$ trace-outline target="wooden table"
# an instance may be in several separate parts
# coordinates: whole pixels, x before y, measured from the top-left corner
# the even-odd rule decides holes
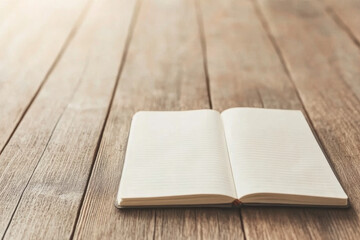
[[[93,239],[108,238],[117,239],[148,238],[179,239],[183,238],[226,239],[294,239],[360,239],[360,0],[246,0],[193,0],[76,0],[51,1],[47,0],[2,0],[0,6],[0,235],[7,239]],[[179,110],[213,108],[220,111],[228,108],[242,106],[272,108],[301,109],[308,118],[345,190],[350,197],[351,205],[350,209],[332,209],[269,207],[250,207],[239,209],[167,209],[119,210],[113,206],[119,182],[131,117],[137,110]]]

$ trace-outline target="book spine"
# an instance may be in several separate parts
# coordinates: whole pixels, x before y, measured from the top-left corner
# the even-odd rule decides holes
[[[239,207],[243,204],[242,203],[239,199],[235,199],[237,200],[234,200],[232,204],[234,208],[235,207]]]

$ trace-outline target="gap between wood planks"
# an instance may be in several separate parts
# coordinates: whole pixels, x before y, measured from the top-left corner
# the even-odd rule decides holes
[[[198,0],[194,0],[195,4],[196,17],[198,25],[199,31],[200,41],[202,50],[203,60],[204,71],[206,80],[207,92],[208,93],[209,105],[210,109],[213,109],[212,101],[211,96],[211,89],[209,75],[208,69],[207,54],[207,49],[205,35],[204,29],[203,16],[199,4]]]
[[[354,34],[351,28],[343,20],[340,15],[336,13],[336,12],[331,5],[332,4],[327,4],[323,2],[321,2],[321,5],[325,5],[324,8],[325,12],[330,16],[337,26],[345,32],[352,41],[359,49],[360,52],[360,39],[357,38],[356,34]],[[345,84],[351,89],[352,89],[352,86],[346,81],[345,81],[342,79]],[[360,97],[355,92],[354,96],[360,100]]]
[[[333,21],[338,27],[339,29],[343,30],[346,34],[359,50],[360,50],[360,39],[358,34],[356,31],[357,24],[356,23],[356,20],[351,24],[348,19],[346,19],[343,14],[344,14],[340,9],[340,12],[337,12],[336,8],[339,7],[333,2],[329,0],[318,0],[325,13],[328,14]],[[354,94],[359,101],[360,99],[359,91],[353,90],[353,86],[346,81],[347,80],[342,79],[345,84],[356,93]],[[344,9],[348,10],[352,5],[350,4],[355,2],[349,1],[345,1],[341,3],[345,6],[348,6]],[[356,9],[360,9],[360,7],[355,7]],[[352,24],[355,24],[355,26],[352,26]]]
[[[341,18],[333,9],[334,8],[328,5],[326,7],[325,5],[325,10],[331,17],[334,21],[339,27],[340,28],[347,33],[350,38],[351,38],[355,45],[357,45],[360,49],[360,40],[356,38],[355,34],[352,31],[350,27],[346,25],[346,24]]]
[[[123,50],[128,34],[128,23],[126,27],[127,28],[123,28],[124,30],[119,31],[121,39],[121,45],[119,42],[117,38],[114,39],[118,41],[114,41],[113,42],[114,38],[108,38],[111,39],[110,44],[117,44],[117,48],[122,49],[120,50],[122,51],[117,54],[111,54],[111,56],[117,60],[113,60],[111,65],[110,63],[109,65],[112,70],[111,76],[106,78],[111,80],[111,85],[105,89],[109,90],[106,95],[106,101],[101,108],[103,110],[101,114],[103,121],[105,118],[111,101],[113,90],[113,88],[116,82],[116,78],[118,74],[119,68],[123,54]],[[63,58],[60,61],[57,68],[59,68],[62,66],[67,66],[67,68],[71,67],[71,65],[67,64],[62,64],[67,59],[63,59],[69,57],[68,53],[73,51],[73,53],[74,54],[70,54],[70,59],[73,59],[73,57],[78,55],[73,55],[77,54],[76,49],[82,49],[82,47],[79,41],[83,40],[87,41],[87,38],[84,39],[84,36],[86,36],[86,34],[90,34],[90,37],[95,37],[95,39],[97,39],[93,33],[92,35],[91,26],[92,26],[87,20],[89,20],[89,15],[91,14],[87,14],[86,20],[85,19],[83,24],[82,22],[82,27],[80,28],[81,30],[72,41],[69,46],[65,53]],[[80,91],[81,92],[79,93],[84,92],[84,88],[80,88],[84,84],[80,82],[85,82],[86,73],[87,65],[92,64],[85,61],[89,61],[89,54],[87,54],[87,58],[86,54],[82,54],[85,59],[83,57],[83,60],[80,65],[82,68],[78,68],[78,77],[75,83],[70,85],[71,87],[71,91],[68,91],[69,95],[68,100],[69,98],[68,105],[66,106],[64,105],[65,108],[69,108],[69,103],[73,102],[73,99],[77,97],[75,96],[74,98],[74,94]],[[91,147],[92,151],[91,150],[91,154],[92,155],[88,154],[87,166],[88,164],[89,168],[86,174],[83,178],[83,187],[81,193],[79,194],[78,201],[78,205],[80,205],[81,201],[91,173],[91,169],[93,162],[91,161],[93,158],[94,154],[96,154],[98,149],[97,147],[98,139],[102,131],[105,122],[101,122],[98,126],[96,136],[95,135],[91,144],[94,147]],[[78,208],[73,211],[72,210],[73,216],[71,217],[72,221],[72,225],[68,226],[68,230],[67,232],[69,233],[68,237],[70,238],[71,234],[73,230],[73,223],[76,219],[77,216]],[[10,224],[10,228],[7,232],[7,236],[11,235],[12,229],[12,223],[16,222],[17,213],[19,212],[21,208],[21,204],[20,204],[14,218]],[[133,6],[131,3],[131,13],[129,10],[129,14],[126,14],[126,23],[129,22],[129,24],[133,13]],[[59,111],[59,113],[58,118],[59,116],[61,120],[60,122],[56,128],[60,127],[61,123],[66,117],[66,113]],[[93,17],[90,23],[94,24],[94,13],[95,15],[95,20],[96,18],[96,11],[94,7],[95,3],[91,7],[92,12],[91,16]],[[68,74],[66,81],[71,82],[71,77],[74,78],[74,76]],[[53,78],[51,78],[59,72],[54,72],[51,76],[49,82],[52,81],[52,83],[54,83]],[[33,166],[35,167],[35,171],[41,169],[41,163],[39,165]],[[113,48],[106,48],[107,52],[105,53],[111,53],[113,50]],[[58,77],[57,81],[57,85],[60,85],[62,79]],[[36,171],[34,175],[35,176],[29,176],[31,181],[35,178],[36,178]],[[107,67],[108,66],[106,60],[105,63],[103,61],[102,67]],[[87,94],[88,99],[94,98],[94,95]],[[115,23],[123,22],[116,18],[114,19],[117,21],[111,21]],[[42,97],[42,93],[47,91],[44,89],[40,94],[38,98],[38,99]],[[56,133],[55,131],[54,135],[49,138],[51,140],[56,137]],[[25,191],[24,197],[19,201],[23,201],[26,197],[26,193]],[[92,60],[97,59],[96,57],[100,55],[96,55],[97,56],[92,56]],[[108,7],[113,6],[111,5],[105,4],[105,11],[107,6]],[[116,28],[117,27],[121,26],[121,24],[115,24]],[[96,77],[90,77],[90,79],[99,79]],[[95,93],[101,93],[100,89],[99,91],[95,91]],[[31,182],[30,182],[29,186],[27,189],[31,188]],[[94,44],[99,43],[94,40]],[[100,98],[103,95],[105,96],[104,94],[100,94]],[[49,146],[51,149],[51,143],[50,141]],[[103,51],[100,51],[99,54],[103,53]],[[88,105],[85,105],[85,111],[87,106]],[[102,22],[101,21],[100,26],[102,26]],[[105,34],[108,33],[106,29]],[[42,169],[43,171],[39,171],[43,173],[44,169]],[[116,7],[114,11],[115,13],[116,11]],[[103,44],[103,41],[99,42]],[[43,88],[45,88],[49,85],[47,85]],[[97,95],[95,95],[95,100],[97,96]],[[99,45],[95,45],[96,47],[99,46]],[[97,49],[102,49],[100,44],[101,47]],[[82,30],[85,28],[84,32]],[[74,48],[74,44],[75,46],[75,51]],[[47,147],[46,141],[45,142],[45,143]],[[15,234],[17,233],[14,230]],[[100,6],[104,6],[102,5],[100,4]],[[104,19],[108,19],[110,18],[106,18]],[[79,91],[76,89],[80,89]],[[72,97],[71,93],[73,93]],[[16,205],[13,207],[17,207]],[[125,1],[121,2],[124,3]],[[96,83],[96,80],[95,82],[92,83]],[[54,90],[55,88],[51,89]],[[56,118],[55,121],[53,122],[56,122]],[[101,30],[100,33],[102,33]],[[104,42],[107,43],[107,41]],[[69,118],[66,119],[69,120]],[[114,5],[117,6],[119,5]],[[103,19],[105,18],[100,18]],[[107,22],[109,21],[104,21]],[[88,23],[87,25],[85,24]],[[78,37],[81,36],[83,37]],[[91,46],[93,45],[88,45]],[[105,77],[107,76],[106,74]],[[62,120],[61,118],[62,115]],[[55,127],[51,128],[52,129]]]
[[[6,228],[2,238],[3,240],[7,232],[15,214],[17,210],[22,198],[24,193],[27,188],[34,173],[39,163],[45,152],[52,137],[57,125],[60,120],[62,116],[62,113],[57,120],[52,130],[49,138],[42,153],[39,158],[39,160],[36,164],[22,192],[21,193],[16,206],[13,212]],[[63,113],[65,111],[64,109]]]
[[[6,147],[21,122],[28,111],[30,107],[35,100],[42,88],[45,84],[61,58],[63,55],[67,47],[75,35],[77,31],[80,27],[90,7],[93,0],[88,0],[84,8],[81,12],[79,16],[60,50],[55,59],[35,93],[26,107],[19,120],[16,124],[14,128],[9,137],[0,151],[0,155]],[[20,195],[20,197],[10,219],[2,237],[3,240],[4,238],[20,203],[23,195],[37,167],[42,157],[45,152],[55,130],[57,125],[61,118],[65,109],[64,109],[62,113],[57,120],[53,128],[49,138],[42,153],[31,174],[23,190]]]
[[[269,26],[263,14],[260,9],[259,4],[257,0],[252,0],[253,6],[255,10],[255,12],[258,18],[259,18],[263,28],[267,35],[283,67],[284,71],[288,77],[297,97],[299,100],[305,116],[314,135],[317,141],[318,142],[327,158],[329,160],[329,156],[327,151],[318,137],[318,133],[314,126],[314,125],[305,107],[305,105],[294,82],[293,77],[290,71],[283,54],[279,46],[270,30]],[[334,169],[331,162],[329,162],[333,170]]]
[[[88,189],[89,183],[93,172],[94,164],[98,156],[100,144],[103,137],[104,132],[110,112],[114,99],[119,82],[123,68],[125,64],[126,58],[132,37],[140,7],[142,0],[136,0],[135,8],[132,16],[124,48],[122,56],[121,61],[116,78],[110,101],[107,110],[103,125],[98,139],[92,162],[88,179],[83,193],[74,223],[72,231],[69,239],[73,239],[80,214],[84,201],[85,196]],[[155,229],[155,224],[154,227]],[[154,233],[155,235],[155,230]]]
[[[46,73],[38,88],[35,92],[33,96],[25,107],[25,108],[18,121],[15,125],[7,140],[5,142],[3,146],[0,150],[0,156],[4,150],[20,124],[32,104],[47,81],[50,75],[63,55],[67,47],[75,35],[81,24],[82,23],[93,0],[88,0],[88,1],[85,6],[85,8],[81,11],[80,15],[76,21],[74,25],[66,39],[64,43],[61,47],[59,52],[55,58],[49,69]]]

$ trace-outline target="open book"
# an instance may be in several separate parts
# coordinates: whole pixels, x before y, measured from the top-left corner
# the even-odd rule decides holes
[[[333,172],[327,160],[312,133],[301,111],[248,108],[232,108],[220,113],[213,110],[202,110],[163,112],[139,112],[134,115],[131,126],[123,170],[116,202],[116,207],[184,206],[193,205],[212,205],[275,204],[330,206],[348,206],[348,198]]]

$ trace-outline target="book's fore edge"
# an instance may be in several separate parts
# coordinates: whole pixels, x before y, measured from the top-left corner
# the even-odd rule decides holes
[[[326,208],[345,209],[350,207],[349,201],[348,203],[347,201],[347,205],[320,205],[314,204],[316,205],[306,204],[289,204],[271,203],[242,203],[241,207],[275,207],[294,208],[318,208],[322,209]]]
[[[141,209],[152,208],[156,209],[157,208],[161,209],[166,208],[200,208],[198,207],[207,208],[234,208],[239,206],[235,206],[231,203],[217,204],[195,204],[177,205],[152,205],[134,206],[122,206],[115,203],[115,207],[119,209]]]
[[[120,203],[120,199],[116,198],[114,202],[115,207],[120,209],[125,208],[164,208],[183,207],[241,207],[243,204],[239,199],[235,199],[234,201],[230,203],[216,204],[205,204],[201,205],[197,204],[176,205],[153,205],[135,206],[121,206]]]
[[[132,116],[131,121],[129,128],[129,130],[127,136],[127,140],[126,140],[124,148],[125,150],[124,154],[122,155],[122,159],[123,161],[121,169],[121,173],[118,185],[118,189],[115,196],[115,201],[114,203],[117,208],[121,208],[119,199],[117,198],[119,197],[120,185],[123,176],[124,170],[126,157],[129,140],[130,134],[132,129],[134,118],[137,112]]]
[[[345,189],[340,178],[340,177],[335,169],[335,167],[324,145],[320,139],[314,126],[313,125],[312,121],[308,115],[306,110],[305,109],[301,111],[300,111],[302,116],[305,120],[310,130],[318,145],[329,165],[333,173],[341,187],[347,197],[347,206],[350,206],[349,200],[349,196],[345,190]]]

